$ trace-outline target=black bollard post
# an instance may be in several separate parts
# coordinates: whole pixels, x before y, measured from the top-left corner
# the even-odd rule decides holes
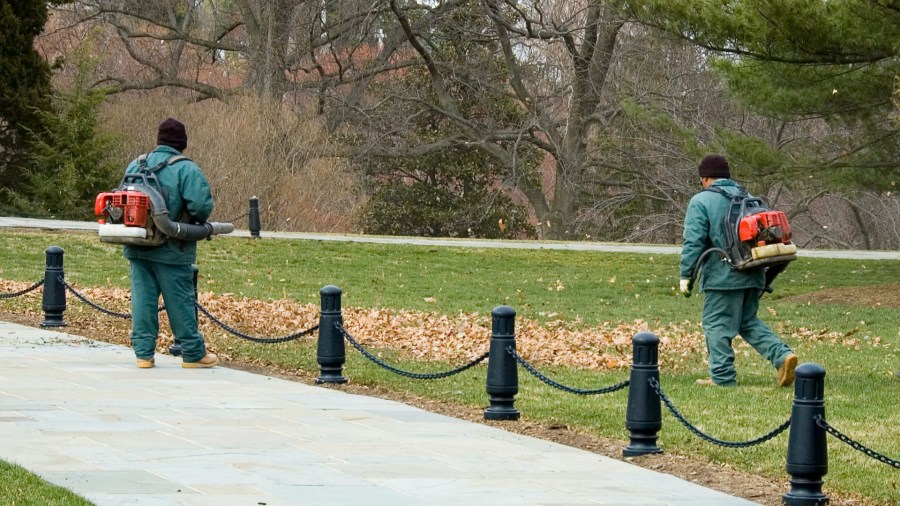
[[[336,322],[342,324],[341,305],[341,291],[337,286],[329,285],[320,289],[321,301],[319,332],[317,347],[317,360],[320,367],[320,375],[316,380],[316,384],[329,383],[345,383],[349,380],[342,375],[342,371],[345,360],[345,349],[343,336],[335,326]]]
[[[258,198],[254,196],[249,199],[249,209],[248,220],[249,224],[248,227],[252,238],[256,239],[260,238],[261,224],[258,203]]]
[[[649,383],[649,379],[653,378],[659,381],[658,352],[659,337],[646,331],[633,336],[633,363],[630,378],[626,417],[626,427],[630,432],[630,443],[623,451],[623,457],[636,456],[664,452],[657,445],[658,433],[662,426],[661,409],[661,401],[659,396]]]
[[[830,498],[822,492],[823,478],[828,469],[826,430],[817,425],[815,417],[819,415],[825,417],[824,386],[825,369],[815,363],[804,363],[795,369],[795,394],[792,411],[786,462],[786,470],[790,477],[791,490],[783,496],[783,503],[788,506],[802,506],[827,505]]]
[[[515,351],[515,310],[508,306],[498,306],[492,310],[492,333],[489,351],[489,357],[486,387],[490,405],[484,411],[484,419],[489,420],[519,420],[520,413],[514,406],[515,396],[518,392],[518,372],[516,360],[506,349],[511,347]]]
[[[44,320],[40,327],[59,327],[66,326],[63,317],[66,306],[66,291],[64,283],[64,253],[63,249],[57,246],[51,246],[45,250],[46,256],[46,264],[43,288],[42,308],[44,313]]]

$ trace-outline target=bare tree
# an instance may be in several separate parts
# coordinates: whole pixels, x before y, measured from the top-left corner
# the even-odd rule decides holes
[[[350,0],[334,1],[312,0],[82,0],[66,8],[72,22],[109,28],[108,65],[102,82],[111,91],[183,88],[196,98],[225,98],[234,93],[250,93],[302,107],[311,106],[333,141],[320,153],[360,163],[373,158],[408,160],[449,149],[480,150],[500,179],[495,183],[528,207],[541,238],[587,238],[673,242],[679,239],[684,206],[696,187],[696,162],[706,151],[727,151],[739,177],[757,192],[801,217],[826,190],[816,180],[796,176],[816,171],[807,164],[821,125],[814,120],[781,121],[752,114],[731,99],[710,69],[707,52],[634,23],[628,3],[614,0]],[[861,235],[873,237],[865,205],[848,221],[869,228]]]
[[[735,148],[735,166],[750,166],[742,174],[764,194],[784,183],[783,169],[788,153],[779,154],[780,147],[792,144],[792,135],[807,137],[799,123],[777,123],[741,110],[708,68],[706,52],[631,22],[624,4],[615,1],[531,2],[512,0],[462,0],[424,3],[391,1],[389,15],[381,17],[391,37],[371,60],[345,63],[365,78],[337,83],[325,88],[332,131],[351,125],[363,129],[354,152],[370,157],[412,156],[452,146],[477,146],[507,171],[503,183],[528,203],[542,238],[587,238],[678,241],[686,201],[696,189],[696,162],[705,151]],[[439,113],[452,128],[442,138],[417,143],[400,131],[417,115]],[[400,68],[418,68],[426,75],[421,89],[378,84]],[[766,157],[747,149],[742,154],[737,139],[746,137],[772,152]],[[478,44],[479,51],[468,48],[464,59],[453,39],[455,32]],[[516,114],[504,114],[487,104],[509,104]]]
[[[289,69],[307,52],[300,46],[309,38],[296,36],[298,13],[308,8],[319,9],[318,2],[243,0],[235,1],[207,0],[83,0],[60,8],[68,24],[98,26],[109,30],[107,56],[120,64],[109,68],[100,83],[110,92],[164,88],[180,88],[190,90],[202,98],[226,99],[229,94],[239,91],[239,86],[256,90],[260,94],[280,98],[288,89]],[[222,78],[228,66],[243,77],[241,82]]]
[[[359,80],[345,93],[329,97],[343,120],[369,119],[375,125],[393,103],[414,104],[422,111],[438,111],[453,128],[448,136],[425,145],[409,146],[394,142],[399,136],[377,131],[366,147],[369,156],[396,156],[454,146],[476,146],[507,169],[506,183],[523,194],[538,221],[542,237],[557,238],[572,237],[586,169],[592,162],[588,139],[593,128],[610,114],[603,107],[603,92],[620,29],[626,21],[615,2],[538,3],[494,0],[472,1],[461,0],[423,3],[390,0],[386,44],[361,73],[371,76],[396,69],[396,63],[421,66],[426,73],[430,99],[425,100],[419,90],[378,90],[375,79]],[[480,51],[469,49],[471,58],[461,59],[452,49],[454,34],[460,34],[479,43]],[[519,148],[526,145],[541,152],[551,175],[546,183],[534,159],[520,157]],[[517,114],[485,117],[486,105],[493,100],[513,103]],[[487,22],[465,24],[471,18],[487,19]],[[552,73],[548,76],[540,73],[542,67]],[[484,106],[470,107],[474,99]],[[400,117],[392,123],[402,124]]]

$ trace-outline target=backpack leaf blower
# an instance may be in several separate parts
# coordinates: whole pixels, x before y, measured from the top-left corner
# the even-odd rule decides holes
[[[741,271],[765,268],[765,292],[772,292],[771,284],[790,262],[796,260],[797,247],[792,241],[792,234],[785,212],[769,209],[761,199],[750,195],[745,189],[732,196],[717,186],[711,186],[704,191],[713,191],[722,195],[730,200],[730,208],[724,219],[726,243],[725,249],[714,247],[703,252],[694,267],[688,285],[689,289],[693,289],[693,284],[706,257],[715,253],[734,270]]]
[[[141,172],[125,174],[117,190],[97,194],[94,205],[94,214],[99,217],[99,235],[101,242],[142,246],[158,246],[163,244],[168,237],[191,242],[209,238],[213,235],[226,234],[234,231],[234,225],[230,223],[210,222],[196,224],[173,220],[169,217],[166,201],[155,174],[164,167],[187,158],[180,156],[175,156],[152,168],[146,168],[146,154],[139,158]]]

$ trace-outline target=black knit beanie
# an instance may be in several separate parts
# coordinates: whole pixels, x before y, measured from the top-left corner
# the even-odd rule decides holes
[[[182,152],[187,146],[187,136],[185,126],[180,122],[172,118],[168,118],[161,123],[158,130],[157,143],[160,145],[164,145],[172,147]]]
[[[723,156],[715,154],[711,154],[704,157],[700,163],[699,168],[699,174],[701,178],[707,177],[712,178],[730,178],[730,174],[729,165],[727,161]]]

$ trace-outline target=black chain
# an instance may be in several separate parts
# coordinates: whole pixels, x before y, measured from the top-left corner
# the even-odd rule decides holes
[[[714,444],[725,447],[734,448],[744,448],[754,446],[770,440],[787,429],[791,423],[791,419],[789,419],[781,425],[772,431],[758,438],[744,442],[736,442],[720,440],[707,435],[691,424],[684,417],[674,406],[670,400],[664,394],[659,383],[656,379],[651,377],[647,380],[651,386],[673,415],[678,420],[693,433],[702,439]]]
[[[448,377],[462,372],[474,366],[488,358],[489,353],[487,352],[467,364],[455,369],[449,371],[437,373],[415,373],[402,370],[389,365],[377,358],[366,350],[345,330],[340,322],[335,322],[335,327],[352,346],[368,359],[380,366],[390,371],[402,376],[414,379],[438,379]]]
[[[831,426],[825,421],[823,416],[820,414],[814,417],[817,426],[825,430],[830,434],[848,445],[872,458],[896,468],[900,469],[900,461],[892,459],[870,449],[846,436]]]
[[[4,299],[13,298],[24,295],[34,290],[43,285],[44,281],[40,280],[31,286],[21,291],[12,293],[0,294],[0,299]]]
[[[232,223],[236,221],[249,215],[250,214],[248,210],[247,212],[235,217],[228,221],[230,223]]]
[[[296,333],[281,337],[273,338],[259,338],[250,336],[239,331],[229,326],[211,314],[198,302],[196,306],[202,313],[215,323],[228,332],[243,339],[257,343],[266,344],[277,344],[291,341],[310,334],[317,330],[320,327],[317,325],[305,330]]]
[[[125,319],[131,319],[131,313],[123,313],[115,312],[100,306],[92,302],[73,288],[73,287],[60,276],[59,281],[63,283],[66,289],[70,291],[77,298],[89,306],[108,315]]]
[[[512,346],[508,346],[506,350],[519,364],[538,379],[550,386],[570,393],[581,395],[593,395],[611,393],[623,389],[629,385],[631,381],[627,380],[608,387],[596,389],[580,389],[564,385],[549,378],[538,371],[530,364],[521,357]]]

